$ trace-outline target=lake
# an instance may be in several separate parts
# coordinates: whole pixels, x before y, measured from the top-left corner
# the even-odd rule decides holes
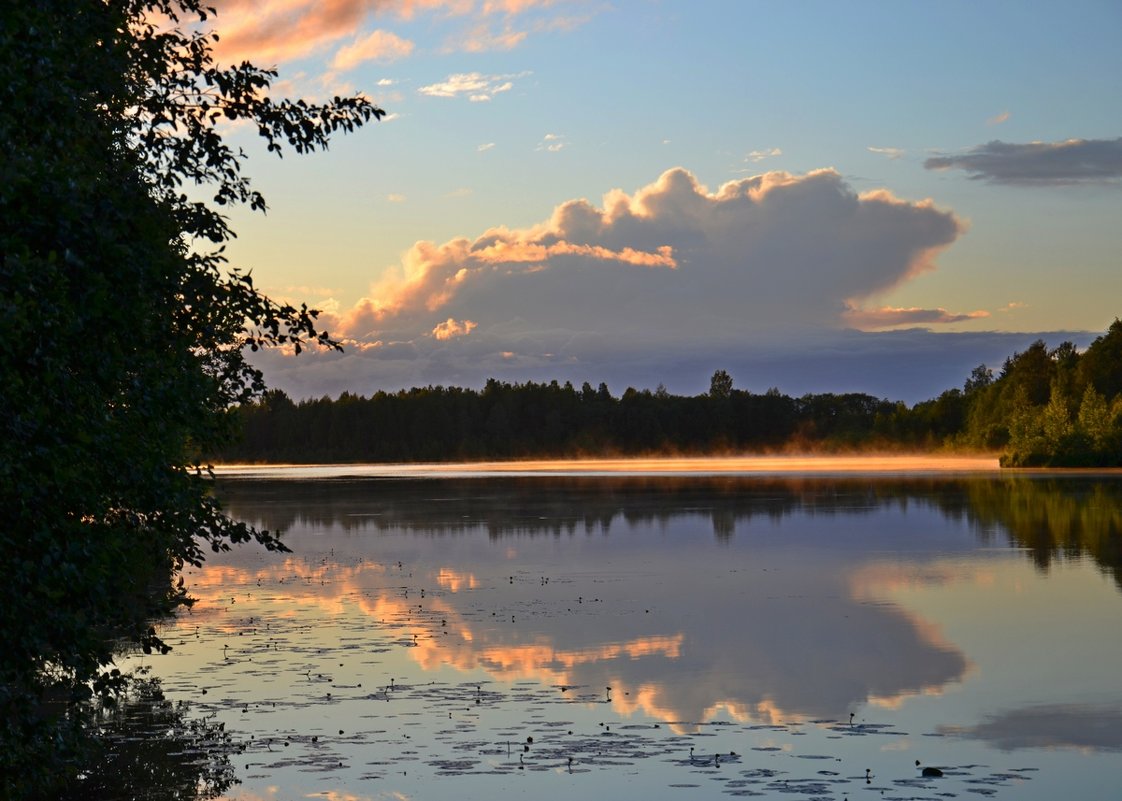
[[[168,700],[232,738],[223,760],[238,783],[223,790],[230,799],[487,799],[519,795],[537,799],[755,797],[832,799],[1117,798],[1122,766],[1122,475],[1001,473],[981,461],[943,462],[937,469],[890,459],[875,463],[775,462],[487,466],[245,468],[221,473],[218,491],[233,516],[267,529],[284,529],[289,555],[238,548],[184,574],[197,605],[161,630],[173,652],[124,660],[159,677]],[[921,767],[938,767],[943,776],[924,777]]]

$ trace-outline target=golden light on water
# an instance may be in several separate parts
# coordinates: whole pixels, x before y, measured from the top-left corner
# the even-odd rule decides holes
[[[987,456],[948,456],[885,454],[881,455],[787,455],[765,456],[622,458],[535,460],[410,464],[280,465],[224,465],[214,467],[218,476],[257,476],[283,475],[290,478],[324,478],[348,476],[440,478],[449,477],[554,475],[558,476],[603,475],[774,475],[857,474],[960,473],[995,472],[1000,470],[997,457]]]

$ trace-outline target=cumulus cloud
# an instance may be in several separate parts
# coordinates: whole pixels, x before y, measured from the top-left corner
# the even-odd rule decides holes
[[[490,100],[497,94],[509,91],[514,87],[513,81],[527,76],[532,73],[526,72],[514,74],[486,75],[477,72],[452,74],[442,81],[418,88],[420,94],[433,97],[450,98],[465,96],[472,102],[485,102]]]
[[[635,192],[610,191],[598,206],[584,199],[561,203],[547,220],[525,229],[493,228],[472,239],[458,238],[442,243],[419,241],[371,287],[369,297],[324,319],[329,328],[356,342],[398,343],[392,363],[385,347],[371,351],[392,374],[404,371],[422,381],[430,369],[449,382],[453,376],[509,375],[512,368],[539,374],[592,370],[591,379],[613,362],[652,368],[705,353],[743,349],[750,343],[851,326],[859,313],[879,326],[947,322],[954,314],[898,311],[889,322],[885,310],[859,311],[873,299],[934,266],[935,255],[962,234],[963,224],[952,214],[927,201],[909,202],[882,190],[858,194],[832,169],[797,175],[773,172],[727,183],[711,192],[684,168],[674,168]],[[473,321],[472,336],[443,340],[430,335],[449,319]]]
[[[443,341],[469,335],[471,331],[477,327],[477,323],[469,320],[458,321],[450,316],[447,320],[437,324],[431,331],[431,336],[438,340]]]
[[[989,312],[981,310],[963,313],[952,313],[943,308],[928,309],[915,307],[901,308],[884,306],[879,308],[869,309],[849,308],[845,314],[846,321],[855,327],[864,330],[879,329],[902,326],[937,325],[961,322],[989,317]]]
[[[958,154],[942,154],[927,159],[924,163],[925,168],[935,170],[962,169],[973,179],[1002,184],[1036,186],[1107,183],[1115,184],[1122,180],[1122,137],[1111,140],[1093,140],[1071,139],[1060,142],[1037,142],[1017,144],[995,140]]]
[[[608,381],[614,391],[663,383],[673,392],[703,392],[714,369],[729,369],[740,387],[762,392],[773,384],[794,395],[809,391],[863,391],[911,400],[931,396],[962,381],[990,352],[976,346],[951,348],[947,335],[899,328],[905,325],[934,327],[962,316],[940,309],[886,309],[878,298],[934,266],[936,255],[963,234],[963,222],[930,201],[906,201],[885,190],[858,193],[833,169],[798,175],[775,171],[732,181],[710,191],[685,169],[675,167],[636,191],[611,190],[597,204],[580,198],[559,204],[545,220],[526,228],[493,227],[472,238],[418,242],[373,282],[367,297],[350,307],[327,309],[320,321],[348,343],[347,351],[289,358],[273,353],[257,356],[272,383],[300,397],[347,390],[365,392],[433,383],[481,386],[486,379]],[[1026,335],[991,349],[997,362],[1035,339]],[[888,330],[883,333],[854,332],[854,326]]]

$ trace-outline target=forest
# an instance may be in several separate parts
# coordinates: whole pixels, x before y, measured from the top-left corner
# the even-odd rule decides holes
[[[1117,320],[1082,353],[1069,341],[1050,350],[1041,339],[1006,359],[998,374],[984,365],[977,366],[959,387],[912,406],[859,393],[824,393],[790,397],[773,388],[760,395],[735,388],[727,371],[715,371],[708,392],[697,396],[672,395],[660,386],[655,390],[629,388],[616,398],[605,384],[511,383],[489,380],[482,390],[433,386],[363,396],[351,393],[296,402],[277,389],[234,409],[242,437],[209,457],[223,462],[399,462],[526,458],[883,450],[984,452],[1000,453],[1003,467],[1122,466],[1122,321]]]

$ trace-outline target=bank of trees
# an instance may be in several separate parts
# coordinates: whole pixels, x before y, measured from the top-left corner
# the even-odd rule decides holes
[[[605,384],[507,383],[490,379],[482,390],[435,386],[362,396],[351,393],[297,402],[276,389],[234,411],[243,433],[242,440],[212,455],[225,461],[434,461],[551,456],[633,455],[659,453],[692,454],[827,449],[969,450],[1004,453],[1003,462],[1009,466],[1122,465],[1122,322],[1117,321],[1082,354],[1069,342],[1050,350],[1041,340],[1008,358],[997,375],[983,365],[974,369],[963,385],[912,406],[858,393],[787,396],[774,389],[758,394],[736,389],[728,372],[717,370],[705,395],[687,396],[630,388],[616,398]]]
[[[225,461],[435,461],[556,456],[634,455],[656,453],[711,453],[780,449],[793,440],[841,447],[865,443],[874,438],[878,414],[891,414],[895,405],[864,394],[824,394],[795,399],[773,390],[760,395],[733,389],[722,395],[678,396],[662,391],[629,389],[617,398],[602,383],[596,389],[586,382],[581,388],[555,382],[514,384],[490,380],[481,391],[452,387],[425,387],[364,397],[352,394],[295,403],[281,391],[270,391],[258,402],[239,408],[243,440],[217,454]]]
[[[207,551],[250,539],[278,549],[279,541],[224,516],[193,466],[200,450],[217,449],[229,431],[228,407],[249,401],[262,387],[261,375],[244,360],[244,351],[272,345],[335,344],[316,327],[312,310],[274,303],[257,292],[248,276],[226,268],[221,245],[233,235],[220,209],[239,202],[263,209],[264,201],[241,174],[242,156],[223,141],[223,124],[243,122],[263,135],[270,151],[320,149],[334,130],[350,130],[382,113],[361,97],[311,105],[268,98],[273,73],[247,64],[222,69],[212,61],[207,9],[197,0],[41,0],[3,4],[0,15],[0,342],[0,500],[5,522],[0,528],[0,632],[0,798],[58,797],[67,781],[78,777],[93,699],[111,700],[126,680],[112,663],[121,642],[150,651],[166,649],[150,625],[153,617],[190,602],[174,575],[185,563],[200,563]]]

